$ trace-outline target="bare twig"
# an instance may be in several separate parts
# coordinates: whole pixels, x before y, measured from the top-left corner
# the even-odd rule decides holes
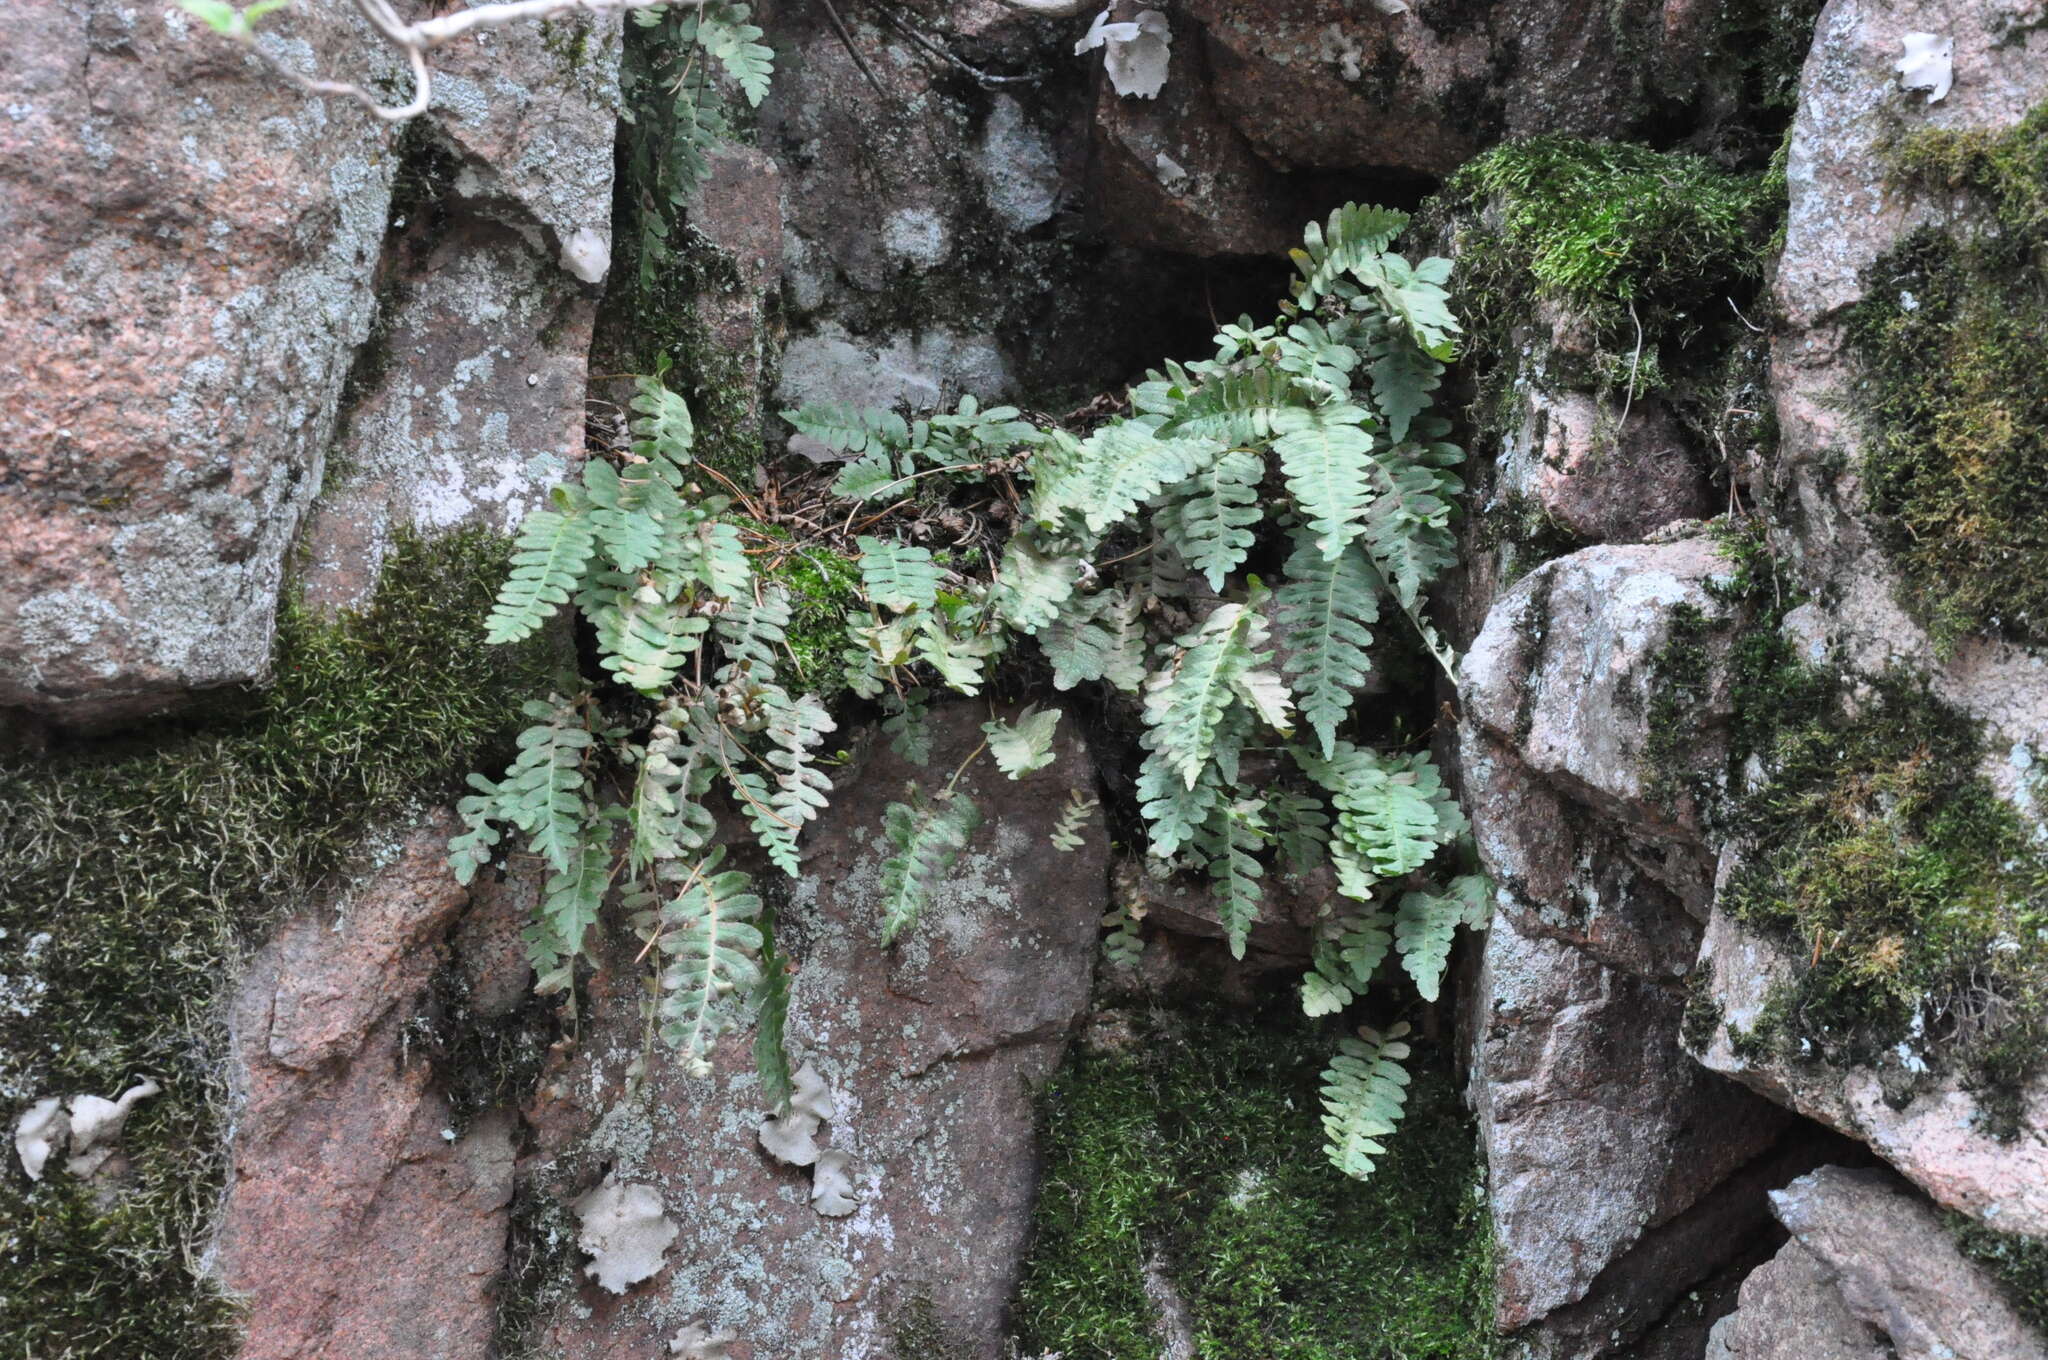
[[[375,117],[387,123],[405,122],[425,111],[432,99],[432,71],[427,54],[464,36],[482,31],[579,12],[595,15],[644,9],[666,4],[699,8],[706,0],[502,0],[413,23],[404,22],[389,0],[350,0],[354,8],[388,45],[405,54],[414,82],[414,97],[402,105],[387,105],[360,84],[306,77],[258,44],[258,31],[252,23],[222,35],[253,53],[286,82],[309,95],[345,97],[360,104]]]

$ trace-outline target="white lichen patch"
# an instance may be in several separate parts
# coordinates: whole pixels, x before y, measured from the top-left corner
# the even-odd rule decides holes
[[[578,1199],[572,1208],[582,1223],[577,1245],[592,1258],[584,1271],[615,1295],[661,1271],[664,1254],[679,1232],[676,1224],[666,1217],[661,1196],[649,1186],[608,1181]]]

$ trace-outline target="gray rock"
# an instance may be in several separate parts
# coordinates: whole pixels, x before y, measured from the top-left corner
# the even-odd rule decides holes
[[[1520,933],[1512,919],[1498,920],[1488,933],[1476,993],[1470,1091],[1486,1153],[1488,1194],[1499,1251],[1496,1318],[1503,1331],[1522,1328],[1579,1299],[1646,1234],[1709,1199],[1728,1178],[1771,1146],[1790,1121],[1780,1110],[1685,1061],[1677,1040],[1683,998],[1676,988],[1607,967],[1569,945]],[[1602,1309],[1633,1317],[1646,1311],[1642,1299],[1672,1289],[1668,1271],[1635,1271],[1630,1288],[1610,1291]],[[1743,1246],[1741,1235],[1718,1231],[1705,1234],[1674,1269],[1700,1276]]]
[[[1741,1309],[1717,1330],[1715,1343],[1729,1360],[1965,1360],[2044,1360],[2048,1347],[2013,1311],[1991,1277],[1959,1253],[1934,1210],[1894,1175],[1884,1170],[1852,1170],[1830,1166],[1801,1177],[1771,1195],[1772,1210],[1794,1237],[1763,1277],[1744,1284]]]
[[[1589,543],[1638,541],[1666,524],[1710,515],[1715,508],[1712,487],[1676,421],[1662,402],[1650,397],[1625,406],[1576,391],[1543,392],[1532,389],[1523,394],[1524,416],[1500,453],[1495,493],[1515,496],[1557,528]]]
[[[1991,1134],[1978,1094],[1956,1076],[1932,1070],[1905,1044],[1881,1066],[1836,1067],[1788,1053],[1779,1045],[1737,1045],[1735,1038],[1755,1032],[1773,996],[1793,983],[1803,962],[1788,945],[1757,933],[1717,908],[1704,935],[1700,957],[1720,1019],[1705,1050],[1696,1055],[1703,1064],[1804,1115],[1861,1140],[1942,1205],[1965,1212],[2003,1231],[2048,1238],[2048,1089],[2048,1078],[2034,1078],[2019,1094],[2020,1137],[2007,1142]]]
[[[1034,1192],[1032,1085],[1050,1075],[1086,1008],[1107,887],[1107,834],[1097,815],[1082,850],[1063,855],[1046,844],[1069,790],[1093,779],[1085,748],[1068,732],[1053,765],[1012,784],[983,759],[960,782],[988,816],[923,920],[888,952],[876,943],[880,808],[912,782],[933,793],[979,741],[985,707],[962,703],[935,711],[930,765],[909,766],[878,744],[839,788],[808,844],[804,875],[778,910],[778,932],[794,964],[788,1040],[793,1060],[810,1062],[831,1087],[834,1115],[817,1139],[847,1162],[856,1202],[847,1216],[826,1218],[812,1204],[811,1173],[770,1160],[756,1143],[762,1108],[747,1035],[722,1040],[710,1078],[692,1079],[658,1053],[644,1094],[626,1097],[624,1072],[641,1054],[642,969],[626,961],[594,982],[583,1048],[556,1088],[595,1122],[580,1155],[613,1164],[617,1175],[655,1187],[682,1230],[663,1273],[620,1301],[587,1286],[553,1318],[548,1344],[567,1359],[650,1353],[686,1326],[737,1334],[730,1354],[743,1360],[884,1360],[905,1317],[928,1315],[963,1360],[1000,1360],[1004,1313],[1022,1257]]]

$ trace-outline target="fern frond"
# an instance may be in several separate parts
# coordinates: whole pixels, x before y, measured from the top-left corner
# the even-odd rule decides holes
[[[532,634],[557,608],[568,601],[591,557],[595,542],[593,529],[582,510],[566,508],[531,512],[522,524],[511,561],[511,570],[487,619],[485,641],[490,644],[517,642]]]
[[[634,412],[632,453],[646,461],[669,486],[679,488],[685,480],[684,468],[693,461],[694,426],[688,406],[680,395],[667,389],[659,374],[635,377],[636,394],[631,403]]]
[[[1073,594],[1081,575],[1081,558],[1074,552],[1048,554],[1040,548],[1026,529],[1013,534],[1005,550],[997,576],[994,600],[1003,618],[1020,631],[1035,634],[1052,624]]]
[[[1218,606],[1198,628],[1176,640],[1179,651],[1171,663],[1148,680],[1144,714],[1149,739],[1188,788],[1193,788],[1203,767],[1210,761],[1223,715],[1237,695],[1238,682],[1269,655],[1256,649],[1264,639],[1265,624],[1254,609],[1235,603]]]
[[[1081,444],[1081,453],[1070,474],[1046,494],[1054,507],[1078,512],[1090,532],[1099,534],[1133,516],[1140,506],[1167,485],[1186,480],[1222,451],[1221,442],[1197,438],[1161,437],[1143,421],[1129,420],[1103,426]]]
[[[1455,896],[1412,891],[1402,895],[1396,915],[1395,940],[1401,955],[1403,968],[1410,974],[1423,1001],[1437,1001],[1442,976],[1447,964],[1455,931],[1466,915],[1467,903]]]
[[[1380,1032],[1361,1025],[1357,1037],[1340,1040],[1339,1053],[1323,1073],[1322,1099],[1326,1154],[1339,1170],[1360,1181],[1369,1178],[1385,1148],[1381,1140],[1391,1134],[1403,1116],[1409,1076],[1399,1063],[1409,1056],[1409,1046],[1401,1040],[1409,1030],[1405,1022]]]
[[[791,698],[773,686],[769,691],[769,719],[765,733],[771,745],[764,758],[776,772],[776,786],[768,805],[780,822],[769,853],[792,878],[798,873],[795,843],[799,829],[825,809],[832,788],[830,778],[816,763],[816,750],[837,726],[822,703],[814,695],[806,694]]]
[[[1250,929],[1257,917],[1261,899],[1262,866],[1256,853],[1265,843],[1263,802],[1248,799],[1230,803],[1218,802],[1204,826],[1196,833],[1195,844],[1208,861],[1212,900],[1216,903],[1232,957],[1243,959]]]
[[[929,903],[937,882],[949,871],[982,819],[978,807],[956,791],[920,809],[894,802],[885,809],[884,834],[897,853],[884,860],[881,871],[882,907],[881,943],[886,948],[917,921]]]
[[[1037,637],[1041,649],[1054,668],[1054,689],[1066,690],[1083,681],[1103,680],[1125,692],[1136,692],[1146,676],[1144,628],[1138,599],[1125,590],[1114,588],[1068,601],[1056,618]]]
[[[1285,581],[1273,597],[1283,638],[1283,668],[1293,681],[1303,719],[1316,735],[1325,758],[1334,754],[1336,731],[1349,715],[1355,694],[1370,673],[1371,624],[1378,621],[1379,574],[1355,543],[1332,558],[1325,557],[1316,542],[1301,534],[1284,570]]]
[[[1193,786],[1183,782],[1164,753],[1154,749],[1144,758],[1136,784],[1136,794],[1149,831],[1150,853],[1161,858],[1169,858],[1191,843],[1198,829],[1206,823],[1222,798],[1222,779],[1214,767],[1205,764]]]
[[[1304,247],[1289,253],[1299,271],[1294,289],[1297,303],[1306,309],[1331,289],[1338,279],[1372,267],[1410,221],[1407,215],[1397,211],[1348,203],[1332,212],[1325,226],[1310,222],[1304,232]]]
[[[1338,955],[1355,989],[1361,991],[1366,989],[1393,946],[1394,919],[1383,909],[1375,907],[1366,912],[1349,914],[1340,921],[1337,941]]]
[[[651,697],[664,691],[698,648],[711,625],[709,620],[691,612],[686,601],[667,598],[652,584],[635,585],[631,579],[609,572],[600,574],[578,595],[579,605],[590,620],[598,642],[601,665],[625,685]]]
[[[675,859],[708,846],[717,830],[711,814],[700,801],[711,785],[715,772],[706,753],[681,738],[684,716],[671,709],[663,712],[652,726],[647,743],[637,750],[635,779],[625,815],[630,832],[628,846],[629,864],[636,874],[661,861]]]
[[[844,402],[814,402],[794,410],[785,410],[781,414],[798,432],[836,451],[858,454],[883,453],[903,447],[909,441],[910,431],[902,417],[893,411],[858,407]]]
[[[710,1047],[727,1025],[728,998],[733,992],[754,987],[760,978],[758,961],[764,940],[756,922],[763,906],[744,873],[718,870],[725,851],[720,846],[680,879],[680,888],[659,909],[659,947],[667,962],[659,977],[663,993],[659,1003],[662,1038],[682,1054],[696,1076],[708,1075]]]
[[[1266,794],[1273,838],[1288,873],[1299,875],[1308,873],[1323,863],[1328,842],[1330,818],[1321,801],[1311,796],[1290,789],[1275,789]]]
[[[1100,805],[1092,795],[1083,794],[1079,789],[1070,790],[1069,801],[1049,835],[1049,842],[1057,850],[1068,853],[1081,849],[1086,842],[1081,829],[1089,814]]]
[[[1440,775],[1425,756],[1411,760],[1383,756],[1339,740],[1331,760],[1297,748],[1297,760],[1313,779],[1330,791],[1338,811],[1336,844],[1365,861],[1378,878],[1394,878],[1423,866],[1439,847],[1464,831],[1464,819],[1442,784]]]
[[[994,629],[984,630],[981,625],[989,620],[983,610],[971,604],[947,605],[913,616],[916,626],[911,645],[916,658],[932,667],[949,688],[966,695],[978,694],[986,664],[1003,650],[1003,635]]]
[[[700,11],[697,27],[698,40],[738,85],[750,106],[758,107],[767,93],[773,70],[774,51],[758,41],[763,35],[762,29],[746,22],[750,8],[743,4],[706,4]]]
[[[990,752],[1000,770],[1012,780],[1052,764],[1055,758],[1052,748],[1057,725],[1062,715],[1060,709],[1049,709],[1042,712],[1028,706],[1013,725],[994,720],[983,724],[982,729],[987,738]]]
[[[611,823],[597,820],[583,828],[576,844],[571,848],[569,866],[551,875],[544,885],[536,915],[522,931],[528,959],[536,975],[535,990],[542,996],[567,989],[573,982],[573,962],[585,952],[584,943],[590,928],[596,921],[612,876]]]
[[[1288,376],[1263,366],[1237,374],[1230,374],[1208,380],[1184,397],[1161,432],[1234,446],[1269,442],[1281,424],[1308,406],[1308,398]]]
[[[1276,425],[1275,449],[1296,507],[1316,535],[1317,546],[1325,558],[1335,558],[1358,533],[1372,494],[1369,481],[1374,445],[1369,413],[1348,403],[1287,413]]]
[[[752,574],[738,527],[722,520],[705,517],[685,531],[670,536],[671,565],[679,575],[700,583],[714,596],[727,601],[747,596]]]
[[[862,535],[856,541],[861,553],[859,561],[864,592],[872,603],[900,612],[934,607],[942,572],[935,563],[929,550]]]
[[[1414,344],[1436,360],[1451,360],[1455,351],[1455,337],[1463,331],[1450,310],[1448,293],[1444,286],[1452,271],[1451,261],[1437,257],[1427,258],[1412,267],[1401,255],[1387,254],[1380,259],[1380,276],[1372,282],[1384,311],[1405,327]]]
[[[518,754],[503,781],[495,786],[493,817],[510,823],[530,836],[530,848],[548,861],[557,873],[571,868],[587,816],[585,805],[586,783],[582,760],[593,739],[570,704],[534,700],[522,705],[524,715],[540,720],[517,737]]]
[[[1414,419],[1433,405],[1433,394],[1439,386],[1444,365],[1417,346],[1405,328],[1387,326],[1371,345],[1369,372],[1374,405],[1380,416],[1387,440],[1396,445],[1408,438]]]
[[[775,675],[793,614],[790,593],[778,583],[758,587],[758,599],[737,598],[712,621],[728,663],[738,667],[755,680],[767,681]]]
[[[1164,493],[1164,504],[1154,516],[1154,526],[1194,569],[1206,575],[1213,590],[1221,591],[1229,574],[1243,563],[1255,539],[1249,527],[1261,521],[1257,490],[1266,467],[1263,458],[1251,452],[1233,451],[1222,454],[1208,467]]]

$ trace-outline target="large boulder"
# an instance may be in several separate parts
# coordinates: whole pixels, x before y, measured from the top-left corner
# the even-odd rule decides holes
[[[1062,736],[1055,764],[1012,784],[983,759],[970,765],[957,785],[987,816],[916,928],[888,951],[879,946],[880,806],[914,786],[930,798],[979,743],[985,710],[963,703],[935,712],[929,762],[919,765],[877,748],[839,788],[811,838],[802,876],[777,911],[777,932],[793,966],[787,1048],[829,1086],[833,1113],[816,1141],[844,1158],[857,1206],[819,1198],[833,1170],[778,1161],[757,1134],[765,1116],[748,1034],[725,1037],[701,1079],[657,1053],[641,1086],[643,971],[626,951],[597,983],[579,1056],[543,1096],[579,1109],[542,1115],[543,1127],[593,1120],[578,1152],[562,1154],[595,1184],[601,1165],[620,1182],[650,1186],[680,1229],[659,1275],[619,1297],[587,1282],[554,1313],[546,1344],[565,1358],[655,1354],[690,1327],[700,1336],[733,1333],[732,1360],[880,1360],[894,1353],[896,1331],[913,1325],[945,1335],[948,1355],[995,1360],[1003,1355],[1003,1317],[1025,1246],[1035,1186],[1032,1086],[1051,1074],[1087,1008],[1100,919],[1107,906],[1107,837],[1098,812],[1084,827],[1085,847],[1065,854],[1048,845],[1068,790],[1092,785],[1090,759],[1077,738]]]
[[[14,454],[0,485],[0,707],[23,706],[71,723],[106,723],[166,706],[188,691],[263,678],[289,550],[321,486],[346,378],[364,378],[360,412],[340,450],[335,506],[316,538],[313,573],[333,576],[331,603],[361,603],[392,531],[479,522],[506,529],[565,457],[580,451],[581,378],[592,304],[559,263],[570,244],[583,272],[600,279],[608,249],[619,25],[616,17],[548,36],[529,26],[443,56],[434,110],[404,135],[347,103],[305,97],[173,6],[150,11],[34,0],[0,14],[0,85],[11,113],[0,133],[0,218],[10,310],[0,325],[0,441]],[[420,136],[438,145],[451,200],[487,205],[496,229],[414,223],[408,259],[381,263],[394,181],[419,170]],[[270,25],[289,32],[295,60],[386,73],[390,54],[345,9],[299,8]]]
[[[1830,1165],[1799,1178],[1771,1195],[1773,1212],[1793,1236],[1775,1259],[1744,1282],[1739,1309],[1715,1327],[1706,1360],[2009,1360],[2044,1360],[2048,1345],[2019,1318],[1994,1280],[1957,1250],[1935,1211],[1894,1176],[1882,1170],[1850,1170]]]
[[[247,1333],[241,1360],[308,1360],[337,1355],[484,1357],[495,1327],[494,1288],[505,1261],[514,1165],[514,1124],[507,1111],[487,1114],[458,1133],[453,1110],[417,1036],[433,976],[449,962],[450,938],[472,902],[445,867],[445,845],[455,820],[443,812],[370,841],[354,885],[334,900],[292,917],[250,963],[232,1004],[233,1060],[237,1109],[215,1261],[222,1281],[247,1302]]]
[[[0,10],[0,90],[11,115],[0,124],[0,233],[7,307],[0,331],[0,446],[9,450],[0,503],[0,706],[25,706],[74,721],[103,721],[161,706],[185,690],[249,680],[265,673],[285,554],[315,491],[342,381],[371,321],[373,280],[394,170],[393,133],[356,111],[305,98],[177,9],[29,0]],[[297,31],[315,53],[362,49],[372,42],[365,26],[337,8],[299,14]]]
[[[2036,1076],[2017,1092],[2006,1115],[2016,1127],[2015,1136],[2001,1137],[1988,1109],[1990,1094],[1962,1073],[1932,1069],[1905,1045],[1882,1061],[1843,1067],[1804,1057],[1794,1046],[1757,1041],[1767,1031],[1772,1000],[1793,984],[1806,962],[1789,944],[1760,932],[1716,909],[1700,951],[1701,998],[1716,1023],[1695,1054],[1703,1064],[1802,1114],[1859,1139],[1945,1207],[1968,1213],[2003,1231],[2048,1238],[2048,1077]]]

